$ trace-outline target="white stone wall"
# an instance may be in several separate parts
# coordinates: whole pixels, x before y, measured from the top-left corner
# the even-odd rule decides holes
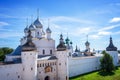
[[[7,65],[0,65],[0,80],[23,80],[22,75],[22,64],[11,64]]]
[[[100,65],[100,61],[99,63],[100,57],[90,56],[88,57],[81,57],[73,58],[69,58],[69,65],[68,63],[69,67],[68,66],[69,70],[69,77],[77,76],[78,75],[89,72],[96,70],[97,70],[101,67],[99,67]]]
[[[23,73],[23,79],[26,80],[36,80],[37,76],[37,52],[35,51],[25,51],[27,52],[22,52],[22,57],[21,55],[22,59]]]

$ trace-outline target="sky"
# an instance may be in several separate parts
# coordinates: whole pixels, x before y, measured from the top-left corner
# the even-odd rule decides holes
[[[24,36],[24,28],[25,28],[27,24],[30,25],[37,17],[37,9],[39,9],[39,16],[40,20],[43,25],[44,31],[45,31],[48,26],[48,18],[49,20],[50,28],[52,31],[52,37],[56,42],[56,46],[58,45],[59,41],[59,36],[62,32],[64,39],[68,36],[69,38],[73,43],[73,47],[75,48],[76,44],[80,50],[85,50],[85,43],[87,39],[87,34],[88,36],[88,40],[90,43],[90,47],[91,49],[100,50],[105,50],[106,48],[109,44],[109,39],[110,35],[112,36],[114,45],[119,49],[120,49],[120,0],[0,0],[0,47],[10,47],[15,49],[20,43],[20,39]],[[33,16],[33,19],[31,19],[31,16]],[[28,24],[27,22],[27,17],[28,18]]]

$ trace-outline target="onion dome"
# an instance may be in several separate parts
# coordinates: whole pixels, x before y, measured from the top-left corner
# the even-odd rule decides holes
[[[85,44],[87,46],[89,46],[90,44],[87,40]]]
[[[29,27],[30,31],[36,30],[35,29],[35,27],[32,23]]]
[[[65,39],[67,45],[68,44],[69,44],[70,39],[68,37]]]
[[[71,40],[70,44],[72,45],[73,43]]]
[[[24,30],[24,31],[26,34],[29,30],[28,25]]]
[[[37,50],[35,45],[32,41],[31,31],[29,30],[28,32],[27,41],[22,47],[22,51],[32,51]]]
[[[46,29],[46,33],[51,33],[52,32],[49,27]]]
[[[38,28],[43,28],[43,27],[40,21],[39,22],[39,18],[37,18],[34,22],[35,27]]]
[[[110,40],[109,45],[106,49],[106,51],[117,51],[117,47],[114,46],[112,39],[112,37],[110,37]]]
[[[66,48],[62,34],[60,36],[60,40],[59,38],[60,42],[59,45],[57,47],[57,51],[62,51],[66,50]]]

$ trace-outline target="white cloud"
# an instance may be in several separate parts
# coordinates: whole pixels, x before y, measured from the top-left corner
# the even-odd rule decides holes
[[[110,23],[119,22],[120,22],[120,17],[115,17],[111,19],[110,22]]]
[[[0,26],[5,26],[10,25],[8,23],[4,22],[0,22]]]
[[[99,34],[97,35],[110,35],[111,33],[112,32],[102,31],[97,33]]]
[[[92,24],[96,24],[94,22],[86,20],[84,20],[76,18],[64,16],[57,16],[49,18],[52,19],[49,21],[54,22],[60,22],[58,21],[67,22],[76,22],[83,23]]]
[[[118,25],[114,25],[106,27],[101,28],[99,31],[104,31],[113,29],[120,26],[120,24],[116,24]]]

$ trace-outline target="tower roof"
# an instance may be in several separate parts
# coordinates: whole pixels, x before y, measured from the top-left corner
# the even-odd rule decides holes
[[[47,34],[48,33],[51,33],[52,32],[49,27],[46,29]]]
[[[114,46],[112,39],[112,37],[110,37],[109,45],[106,49],[106,51],[117,51],[117,47]]]
[[[60,42],[58,46],[57,47],[57,51],[62,51],[66,50],[66,48],[62,34],[60,36]]]
[[[79,52],[78,47],[77,49],[77,44],[76,47],[75,52]]]
[[[85,43],[86,46],[89,46],[90,44],[87,40]]]
[[[27,41],[22,47],[22,51],[32,51],[37,50],[35,45],[32,41],[31,31],[29,30],[28,32]]]
[[[43,28],[43,26],[40,21],[38,17],[34,22],[33,24],[34,24],[36,28]]]

